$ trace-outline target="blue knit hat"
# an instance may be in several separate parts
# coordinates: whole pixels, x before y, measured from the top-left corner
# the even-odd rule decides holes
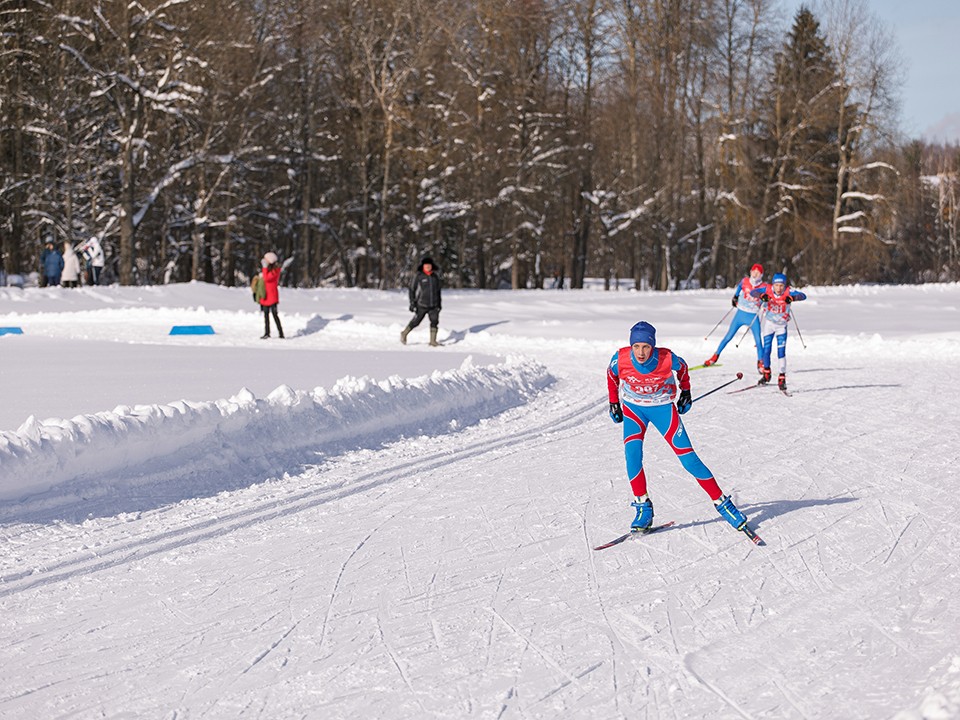
[[[787,278],[785,274],[781,273],[773,274],[772,282],[773,284],[780,283],[787,284]]]
[[[630,335],[630,345],[638,343],[645,343],[653,347],[656,347],[656,330],[652,325],[645,321],[640,321],[631,328]]]

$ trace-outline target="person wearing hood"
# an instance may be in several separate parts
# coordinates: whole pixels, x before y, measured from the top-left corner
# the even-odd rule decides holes
[[[63,269],[61,277],[61,286],[68,288],[74,288],[78,287],[81,269],[79,258],[72,245],[69,241],[65,241],[63,247],[64,247],[63,258]]]
[[[406,344],[409,333],[420,324],[425,317],[429,316],[430,326],[430,338],[429,345],[435,347],[439,345],[437,340],[439,321],[439,314],[442,308],[441,295],[441,283],[432,258],[426,255],[420,262],[416,275],[409,288],[409,310],[415,314],[401,333],[400,338],[402,344]]]
[[[105,255],[101,244],[96,236],[92,236],[80,245],[77,250],[86,258],[88,264],[90,285],[95,285],[99,284],[101,274],[105,265]]]
[[[41,261],[45,282],[45,286],[56,286],[60,284],[61,276],[64,266],[63,256],[56,250],[53,241],[47,241],[41,257]]]
[[[615,352],[607,368],[609,414],[614,423],[622,424],[627,475],[635,501],[631,504],[637,511],[630,529],[638,533],[648,530],[653,526],[653,505],[648,493],[643,457],[644,436],[649,425],[653,425],[674,451],[683,467],[709,496],[721,516],[737,530],[743,529],[747,520],[728,497],[723,494],[713,475],[696,453],[680,417],[692,407],[690,378],[685,360],[667,348],[656,346],[656,329],[648,322],[640,321],[631,328],[629,336],[630,345]]]
[[[263,296],[258,300],[263,312],[265,332],[261,339],[267,339],[271,338],[270,319],[271,314],[277,329],[279,338],[283,339],[284,335],[278,314],[279,294],[279,281],[282,270],[279,264],[278,256],[273,252],[267,252],[262,259],[262,264]]]

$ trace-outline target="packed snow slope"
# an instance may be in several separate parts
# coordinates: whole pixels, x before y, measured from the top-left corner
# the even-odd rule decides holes
[[[960,374],[960,286],[805,288],[788,343],[790,398],[770,386],[729,394],[756,381],[753,342],[730,343],[717,366],[692,372],[694,398],[744,372],[745,379],[696,403],[683,420],[698,452],[767,543],[759,548],[727,526],[654,430],[646,434],[645,463],[658,522],[676,521],[672,528],[598,552],[591,548],[624,532],[632,518],[619,429],[608,418],[604,367],[640,318],[657,326],[659,343],[697,364],[713,352],[727,322],[703,339],[729,308],[729,290],[662,293],[583,291],[445,291],[439,348],[427,348],[424,325],[401,347],[397,335],[409,317],[403,292],[280,289],[285,340],[259,340],[263,323],[246,290],[188,284],[154,288],[0,289],[0,326],[24,331],[0,336],[0,712],[6,718],[858,718],[960,718],[960,526],[956,521],[960,413],[950,391]],[[210,324],[215,335],[169,336],[171,325]]]

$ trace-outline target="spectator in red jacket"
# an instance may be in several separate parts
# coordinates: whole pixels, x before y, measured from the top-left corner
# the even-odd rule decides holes
[[[267,252],[262,259],[262,275],[265,293],[263,298],[259,300],[264,315],[265,331],[261,339],[271,338],[270,321],[270,315],[272,314],[278,333],[279,338],[283,339],[284,335],[278,314],[279,294],[278,289],[279,281],[282,269],[279,264],[278,257],[274,252]]]

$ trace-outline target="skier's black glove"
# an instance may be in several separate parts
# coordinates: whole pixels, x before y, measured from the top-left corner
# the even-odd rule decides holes
[[[768,294],[765,293],[760,296],[761,301],[767,303],[770,299],[770,298]]]
[[[692,403],[690,390],[681,390],[677,403],[677,409],[680,414],[684,414],[692,407]]]
[[[611,418],[615,424],[622,423],[623,419],[623,415],[621,406],[619,402],[610,402],[609,405],[609,413]]]
[[[785,303],[789,304],[793,302],[793,298],[789,295],[788,294],[785,298]]]
[[[731,304],[735,309],[738,305],[738,299],[735,295],[731,300]]]
[[[413,303],[412,302],[409,306],[409,311],[412,312],[416,312],[416,305]]]

